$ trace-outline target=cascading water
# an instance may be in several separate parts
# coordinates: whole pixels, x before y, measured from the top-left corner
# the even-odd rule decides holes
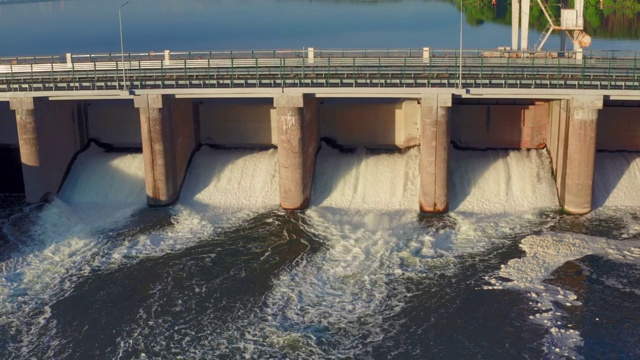
[[[415,209],[418,203],[419,179],[418,171],[419,153],[417,147],[404,153],[369,154],[361,147],[354,153],[345,154],[323,145],[322,151],[317,155],[312,195],[312,207],[329,207],[347,209],[378,210]]]
[[[450,153],[450,209],[454,212],[487,213],[512,213],[516,212],[555,208],[559,206],[554,182],[551,172],[550,159],[544,150],[504,150],[482,151],[462,151],[453,149]]]
[[[21,357],[34,352],[42,353],[43,346],[55,346],[55,342],[45,345],[40,337],[55,333],[55,323],[48,321],[51,303],[69,293],[77,282],[90,271],[94,257],[104,245],[104,236],[98,231],[119,225],[135,211],[144,207],[146,203],[142,158],[142,154],[128,154],[106,153],[96,146],[92,146],[78,157],[66,181],[60,196],[51,203],[27,208],[23,212],[13,216],[4,227],[4,233],[21,246],[0,268],[0,326],[8,336],[4,341],[19,340],[12,348],[13,356]]]
[[[263,320],[250,327],[245,336],[249,356],[272,356],[278,351],[291,351],[292,342],[303,357],[355,357],[375,351],[375,346],[399,331],[402,320],[394,320],[412,301],[412,287],[415,283],[430,282],[428,273],[451,274],[463,263],[458,256],[482,251],[499,240],[501,219],[484,219],[485,224],[475,224],[459,214],[453,216],[454,221],[433,228],[424,223],[416,222],[419,185],[419,152],[417,148],[401,153],[373,153],[360,149],[348,155],[324,146],[317,157],[312,196],[312,207],[306,212],[309,222],[306,229],[322,241],[325,249],[276,279],[259,317]],[[453,191],[457,211],[502,213],[516,210],[558,207],[554,189],[547,158],[544,152],[454,152]],[[504,232],[512,234],[515,227],[509,226]],[[530,171],[522,171],[521,167],[531,167]]]
[[[179,202],[168,210],[145,210],[135,216],[136,228],[143,217],[169,213],[169,220],[149,229],[108,237],[101,235],[145,203],[141,155],[105,154],[94,148],[79,158],[58,200],[44,207],[35,223],[42,231],[27,243],[45,242],[38,247],[29,247],[4,264],[0,295],[4,320],[0,325],[12,335],[0,344],[12,354],[54,356],[71,353],[86,357],[169,357],[179,354],[189,357],[287,357],[291,358],[376,357],[487,357],[500,351],[502,355],[541,357],[546,353],[577,355],[581,336],[563,325],[566,314],[526,311],[528,303],[547,304],[549,295],[572,296],[543,285],[543,281],[558,263],[588,254],[617,254],[633,264],[640,253],[632,244],[622,247],[606,241],[583,239],[562,241],[554,248],[558,217],[544,210],[558,208],[548,157],[543,151],[451,151],[450,193],[452,212],[446,216],[428,217],[418,216],[419,164],[418,148],[395,154],[361,150],[345,154],[324,145],[317,157],[310,209],[303,213],[278,211],[277,150],[215,150],[204,146],[192,160]],[[470,346],[461,345],[457,333],[487,327],[500,339],[509,336],[509,348],[499,341],[484,338],[485,329],[464,335]],[[64,312],[78,307],[95,293],[100,295],[90,313]],[[493,288],[524,290],[531,294],[533,301],[506,296]],[[545,229],[544,237],[529,236],[521,248],[527,253],[521,264],[516,240]],[[92,186],[108,190],[103,213]],[[518,309],[518,319],[504,318],[504,309]],[[85,329],[70,342],[65,335],[79,327]],[[95,320],[104,323],[105,330],[95,328]],[[466,321],[450,322],[461,313]],[[581,240],[597,245],[581,247]],[[536,277],[522,278],[532,271]]]
[[[258,212],[278,207],[279,201],[278,184],[277,150],[215,150],[204,146],[195,156],[188,174],[180,199],[181,204],[192,206],[203,205],[209,207],[214,207],[222,211],[236,211],[240,209],[254,209]]]
[[[240,226],[245,221],[258,214],[278,209],[279,199],[277,156],[276,150],[256,150],[244,149],[222,150],[203,146],[193,157],[178,202],[171,209],[171,225],[160,230],[149,234],[141,234],[114,250],[115,267],[124,257],[138,260],[143,257],[156,256],[186,248],[211,237],[218,230],[222,231],[234,226]]]

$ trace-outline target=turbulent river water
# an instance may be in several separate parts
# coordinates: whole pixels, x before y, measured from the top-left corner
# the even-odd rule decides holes
[[[295,358],[636,358],[640,356],[640,232],[639,155],[631,153],[599,153],[597,157],[594,212],[585,216],[565,216],[559,210],[549,159],[544,151],[452,151],[451,213],[440,216],[418,215],[418,149],[395,153],[363,150],[345,153],[323,144],[317,159],[310,208],[304,212],[278,211],[277,150],[225,150],[202,147],[192,161],[179,202],[170,208],[146,209],[142,157],[139,153],[112,153],[93,146],[77,158],[58,198],[47,204],[25,206],[20,196],[0,195],[0,353],[3,358]]]

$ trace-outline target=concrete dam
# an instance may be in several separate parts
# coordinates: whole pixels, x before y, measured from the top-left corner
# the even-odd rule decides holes
[[[418,174],[419,194],[415,199],[415,209],[427,213],[441,213],[449,210],[451,174],[456,165],[450,153],[455,150],[534,149],[547,152],[552,166],[544,170],[553,173],[559,203],[567,213],[587,214],[593,207],[594,175],[598,151],[640,151],[640,101],[627,91],[619,95],[615,91],[512,89],[333,89],[310,89],[189,89],[118,91],[91,91],[8,94],[0,100],[0,170],[2,177],[0,192],[24,192],[28,202],[39,202],[59,193],[75,158],[93,141],[113,151],[143,151],[146,197],[150,207],[173,204],[178,198],[193,155],[200,147],[276,149],[280,207],[289,210],[305,209],[312,200],[312,184],[317,166],[316,159],[321,143],[347,151],[363,148],[370,150],[397,151],[419,148]],[[331,164],[327,163],[318,171],[331,171]],[[256,192],[246,197],[261,197]]]

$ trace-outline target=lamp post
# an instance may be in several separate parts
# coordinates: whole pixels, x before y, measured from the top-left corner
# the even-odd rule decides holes
[[[119,12],[119,20],[120,38],[121,52],[122,66],[123,86],[125,91],[127,90],[126,75],[126,73],[124,61],[124,54],[123,37],[122,24],[122,20],[121,11],[123,7],[129,4],[129,2],[127,1],[119,7],[118,14]]]
[[[462,61],[463,39],[463,4],[462,0],[460,0],[460,7],[461,5],[460,14],[460,43],[459,64],[459,84],[458,88],[462,90]]]

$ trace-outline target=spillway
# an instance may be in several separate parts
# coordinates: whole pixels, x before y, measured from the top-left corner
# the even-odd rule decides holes
[[[108,225],[111,219],[125,218],[136,210],[146,206],[146,195],[144,179],[144,167],[142,154],[138,153],[127,154],[114,152],[106,152],[97,146],[92,145],[76,159],[58,197],[80,217],[85,225],[90,226],[97,224]]]
[[[146,203],[142,154],[107,153],[95,145],[78,156],[67,178],[59,197],[49,204],[42,204],[25,208],[23,212],[14,215],[3,227],[4,234],[20,246],[0,268],[0,327],[10,329],[11,342],[18,338],[20,344],[12,350],[21,357],[43,345],[40,336],[51,336],[51,325],[47,320],[51,315],[50,305],[67,294],[96,265],[95,258],[104,248],[109,246],[109,237],[104,234],[103,230],[123,225],[134,212],[145,207]]]
[[[278,207],[279,202],[277,156],[276,150],[218,150],[207,147],[203,147],[195,156],[190,167],[181,195],[180,203],[185,205],[214,207],[220,210],[233,211],[239,209],[248,209],[261,210]]]
[[[542,209],[550,209],[559,207],[555,185],[552,174],[549,155],[543,150],[503,150],[481,151],[464,151],[451,149],[449,184],[450,208],[453,212],[486,213],[509,213]]]
[[[312,194],[312,206],[375,210],[416,209],[418,201],[419,177],[418,173],[419,153],[417,147],[404,153],[385,153],[379,154],[369,153],[360,147],[355,153],[342,153],[327,146],[323,146],[317,157]]]
[[[464,151],[451,149],[450,181],[450,209],[455,212],[484,213],[507,213],[518,211],[555,208],[559,206],[549,158],[545,151],[537,150],[520,150]],[[389,153],[381,154],[369,153],[362,149],[354,153],[345,154],[325,146],[318,155],[316,166],[312,196],[312,206],[356,209],[383,210],[403,209],[416,211],[419,187],[419,149],[412,149],[404,153]]]

